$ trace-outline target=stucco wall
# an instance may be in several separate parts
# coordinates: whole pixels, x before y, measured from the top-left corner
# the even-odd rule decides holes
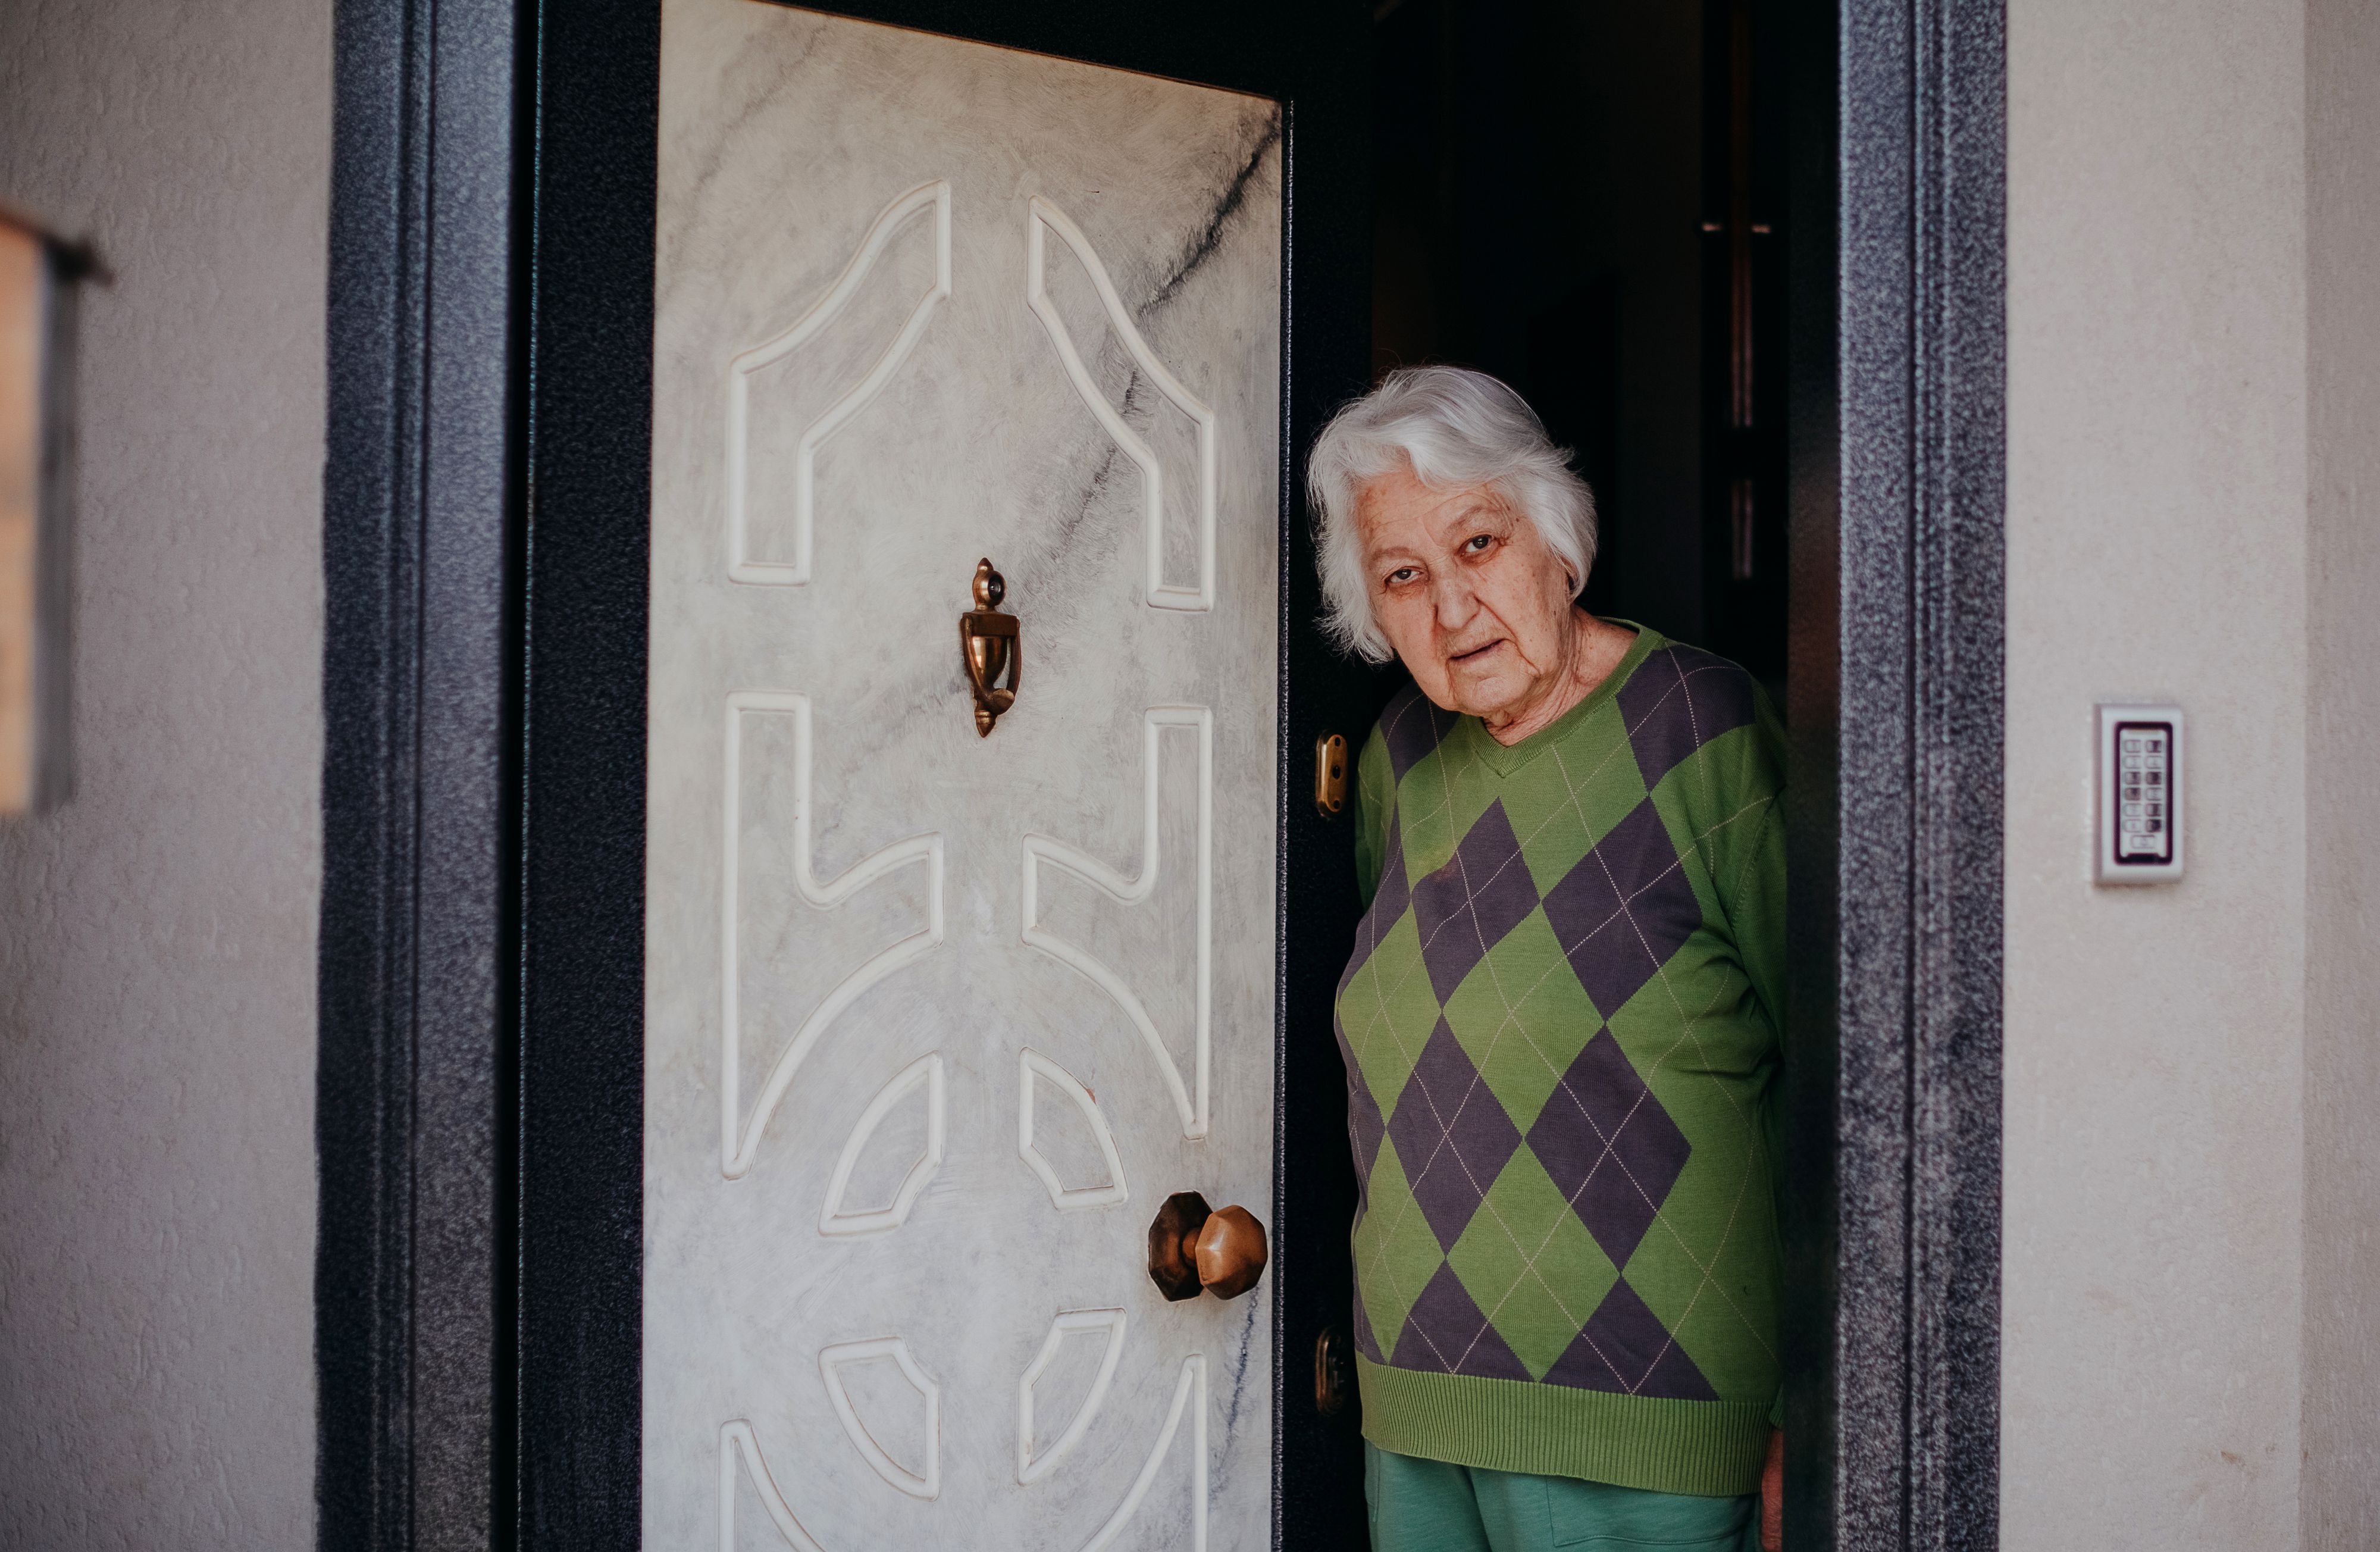
[[[2286,1548],[2297,1545],[2300,1469],[2307,813],[2306,192],[2303,8],[2299,0],[2177,0],[2155,6],[2010,0],[2010,21],[2008,917],[2002,1517],[2005,1547]],[[2172,887],[2103,891],[2088,881],[2090,720],[2095,699],[2137,696],[2178,700],[2190,715],[2189,878]]]
[[[0,825],[0,1545],[14,1547],[302,1548],[312,1545],[313,956],[319,883],[322,370],[331,53],[326,0],[213,0],[172,6],[116,0],[12,0],[0,6],[0,195],[98,240],[117,278],[85,309],[75,720],[80,788],[62,812]]]
[[[2311,1552],[2361,1552],[2380,1546],[2380,810],[2372,800],[2380,766],[2380,9],[2366,0],[2313,0],[2308,9],[2309,657],[2305,1247],[2304,1546]]]

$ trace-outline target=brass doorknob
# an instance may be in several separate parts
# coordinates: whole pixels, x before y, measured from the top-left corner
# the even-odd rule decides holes
[[[1318,1338],[1315,1349],[1315,1399],[1318,1412],[1326,1416],[1334,1416],[1343,1412],[1358,1391],[1353,1345],[1344,1328],[1335,1324],[1326,1328]]]
[[[1199,1193],[1186,1192],[1168,1196],[1151,1223],[1148,1238],[1148,1270],[1152,1280],[1170,1302],[1194,1298],[1203,1290],[1224,1299],[1234,1298],[1255,1285],[1268,1262],[1269,1249],[1265,1227],[1243,1206],[1232,1206],[1214,1211]]]

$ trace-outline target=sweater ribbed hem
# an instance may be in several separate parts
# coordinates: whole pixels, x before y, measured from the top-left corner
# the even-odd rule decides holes
[[[1477,1468],[1579,1479],[1672,1494],[1730,1497],[1758,1491],[1771,1425],[1767,1404],[1645,1398],[1553,1385],[1427,1373],[1381,1365],[1356,1355],[1365,1437],[1385,1450]]]

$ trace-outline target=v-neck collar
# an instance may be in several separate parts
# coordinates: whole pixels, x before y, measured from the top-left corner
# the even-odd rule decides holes
[[[1567,736],[1612,697],[1663,639],[1654,631],[1633,621],[1600,616],[1604,623],[1633,629],[1635,637],[1619,662],[1591,692],[1546,726],[1513,745],[1504,746],[1487,731],[1482,718],[1465,715],[1457,723],[1457,734],[1466,741],[1465,756],[1478,760],[1500,778],[1508,778]]]

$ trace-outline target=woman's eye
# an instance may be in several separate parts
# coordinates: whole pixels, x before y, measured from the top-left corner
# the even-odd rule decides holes
[[[1483,533],[1474,536],[1464,542],[1463,549],[1466,553],[1482,553],[1493,543],[1493,536]]]
[[[1399,569],[1390,574],[1385,580],[1389,586],[1396,586],[1412,580],[1417,574],[1414,568],[1407,567]]]

